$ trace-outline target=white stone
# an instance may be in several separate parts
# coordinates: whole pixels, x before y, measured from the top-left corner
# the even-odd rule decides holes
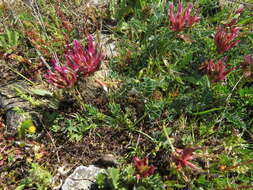
[[[85,166],[81,166],[77,167],[74,171],[65,181],[62,187],[62,190],[93,190],[95,186],[95,182],[96,176],[100,173],[102,173],[106,171],[93,165],[91,165],[87,167]]]

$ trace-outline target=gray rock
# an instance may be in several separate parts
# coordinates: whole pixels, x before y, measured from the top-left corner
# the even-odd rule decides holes
[[[96,184],[95,183],[96,176],[100,173],[104,173],[106,171],[93,165],[91,165],[87,167],[85,166],[81,166],[77,167],[74,171],[65,181],[62,187],[62,190],[96,190],[97,188]]]
[[[6,129],[7,134],[11,135],[15,135],[17,132],[17,128],[20,124],[23,121],[32,117],[31,116],[27,111],[31,109],[29,103],[18,96],[14,88],[19,89],[23,88],[27,89],[27,87],[25,83],[21,82],[14,82],[16,83],[9,84],[1,87],[0,90],[0,108],[2,108],[3,109],[6,116],[6,121],[7,131]],[[19,113],[15,110],[15,108],[19,108],[21,110],[26,112],[25,114]]]
[[[101,37],[101,44],[103,48],[103,50],[107,58],[109,58],[109,59],[114,57],[117,56],[116,43],[112,36],[112,35],[101,34],[100,39]]]
[[[101,103],[105,101],[106,101],[107,93],[98,82],[95,81],[98,80],[99,80],[103,82],[106,81],[108,81],[108,75],[110,71],[106,63],[103,62],[100,68],[97,72],[95,72],[93,76],[82,79],[78,81],[78,88],[84,102],[88,104],[92,104],[96,102],[97,103],[101,101]]]
[[[94,162],[94,164],[100,167],[108,168],[109,167],[116,167],[118,164],[117,160],[115,156],[111,154],[106,154],[102,156],[99,159]]]

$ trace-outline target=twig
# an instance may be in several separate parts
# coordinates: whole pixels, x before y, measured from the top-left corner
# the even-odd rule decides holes
[[[83,111],[85,110],[85,103],[83,103],[84,101],[83,97],[82,96],[82,95],[77,88],[78,87],[74,87],[73,89],[74,91],[73,95],[79,104],[80,104]],[[75,93],[76,91],[77,95]]]
[[[4,65],[6,66],[12,71],[20,76],[33,85],[35,85],[35,83],[30,80],[19,72],[17,71],[7,64]]]
[[[234,91],[240,82],[243,78],[243,76],[240,77],[240,78],[236,83],[232,89],[230,94],[227,96],[226,100],[226,104],[224,108],[224,110],[221,117],[217,122],[219,122],[219,128],[221,126],[221,122],[224,118],[225,116],[224,112],[225,113],[227,106],[228,108],[229,101]]]
[[[95,79],[95,82],[99,84],[103,89],[107,94],[108,92],[108,88],[106,84],[102,81],[98,79]]]
[[[47,37],[48,37],[46,32],[46,28],[43,22],[43,19],[41,15],[39,10],[41,9],[39,7],[37,1],[35,1],[33,5],[32,3],[32,8],[34,13],[34,17],[37,18],[38,21],[43,29],[44,32]]]
[[[137,132],[143,135],[155,143],[156,143],[156,140],[149,135],[140,130],[134,130]]]
[[[54,140],[51,135],[46,128],[41,118],[39,118],[40,121],[43,127],[47,133],[48,135],[49,136],[54,148],[55,148],[56,155],[58,163],[60,163],[60,159],[56,145],[54,141]]]
[[[0,154],[1,153],[5,150],[6,146],[6,145],[0,150]]]
[[[243,78],[243,76],[240,77],[240,78],[234,86],[231,91],[231,92],[226,99],[226,107],[228,103],[228,101],[231,97],[233,93],[233,92]]]
[[[176,152],[174,147],[172,143],[166,130],[165,125],[163,125],[163,131],[168,141],[171,148],[172,152]]]
[[[39,50],[35,48],[37,53],[42,61],[49,70],[51,70],[51,68],[47,62],[46,62],[45,58],[44,58]]]
[[[134,127],[144,119],[147,115],[147,113],[144,113],[143,116],[142,116],[134,123],[132,127]]]
[[[228,1],[239,4],[242,4],[246,6],[247,8],[247,6],[252,8],[253,6],[253,4],[239,1],[237,0],[226,0]]]
[[[137,140],[135,148],[135,150],[137,150],[140,140],[140,135],[139,133]]]
[[[237,164],[236,165],[225,168],[223,171],[227,171],[238,167],[243,165],[247,165],[248,164],[253,163],[253,160],[246,160],[248,161],[244,161]]]

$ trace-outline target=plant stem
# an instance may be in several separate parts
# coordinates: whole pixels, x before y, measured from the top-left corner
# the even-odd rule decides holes
[[[163,127],[163,131],[168,141],[171,148],[172,152],[175,152],[175,148],[172,143],[166,130],[166,128],[164,124]]]
[[[37,85],[19,72],[17,71],[7,64],[5,64],[9,69],[15,73],[23,78],[34,86]]]

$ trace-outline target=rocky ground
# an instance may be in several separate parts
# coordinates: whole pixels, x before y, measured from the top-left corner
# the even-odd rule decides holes
[[[128,66],[136,63],[130,57],[144,47],[136,43],[132,45],[133,52],[128,51],[123,57],[124,48],[119,44],[124,40],[119,36],[129,29],[123,23],[120,29],[116,28],[117,20],[107,15],[108,10],[112,8],[109,0],[77,0],[73,3],[63,0],[63,13],[56,8],[58,4],[47,1],[49,9],[39,7],[36,0],[3,1],[0,6],[5,15],[1,21],[1,25],[8,24],[17,28],[29,36],[21,41],[28,47],[13,46],[8,49],[2,48],[0,52],[0,179],[0,190],[19,189],[59,189],[68,190],[81,189],[85,190],[96,189],[95,176],[110,167],[119,167],[127,163],[131,163],[136,153],[144,152],[151,156],[151,162],[159,163],[158,170],[162,171],[164,179],[170,178],[174,179],[177,174],[164,171],[174,160],[169,151],[161,149],[169,144],[165,139],[173,139],[173,143],[178,147],[190,140],[185,137],[184,142],[180,139],[185,132],[187,119],[197,118],[191,115],[187,117],[184,113],[173,121],[165,119],[171,110],[161,111],[159,118],[153,120],[148,118],[150,114],[145,112],[147,99],[159,102],[164,98],[162,86],[156,88],[150,97],[145,97],[148,92],[141,92],[130,86],[145,81],[145,77],[133,80],[126,85]],[[52,50],[43,47],[50,43],[25,29],[31,27],[34,23],[38,24],[43,33],[49,40],[51,32],[61,37],[53,39],[60,43],[65,40],[69,42],[66,36],[74,34],[79,40],[84,40],[86,33],[93,34],[96,41],[103,50],[105,57],[99,70],[89,78],[81,79],[74,91],[74,95],[64,90],[54,93],[58,89],[46,83],[42,76],[46,73]],[[215,125],[213,133],[209,139],[204,138],[199,141],[204,148],[192,148],[202,151],[203,159],[197,159],[198,164],[208,169],[209,159],[218,160],[218,154],[224,150],[221,140],[213,136],[219,125]],[[188,185],[191,177],[196,180],[203,173],[213,179],[213,175],[199,170],[194,173],[187,171],[178,174]],[[163,119],[167,121],[166,126],[179,126],[181,132],[171,132],[171,137],[161,135],[163,130]],[[40,23],[42,15],[54,23],[54,12],[61,18],[62,23],[52,26],[46,22],[42,24]],[[80,136],[71,126],[76,126],[82,122],[91,127]],[[204,152],[205,146],[217,147],[216,152],[204,157],[209,151]],[[111,113],[114,108],[116,117],[119,110],[124,110],[124,115],[114,120]],[[219,9],[232,5],[224,1],[220,1]],[[200,132],[196,129],[189,132],[188,136],[194,134],[198,137]],[[177,97],[179,86],[168,96]],[[130,38],[135,38],[135,32],[126,32]],[[56,29],[57,25],[64,29],[63,35]],[[126,21],[133,14],[130,10],[126,15]],[[118,77],[115,70],[122,72],[124,77]],[[249,131],[249,136],[245,137],[248,143],[252,141]],[[23,13],[26,11],[32,14],[32,19]],[[147,70],[143,69],[137,75],[146,74]],[[29,18],[20,26],[21,18]],[[239,4],[233,2],[233,9],[237,9]],[[54,44],[62,54],[61,45]],[[234,128],[234,136],[238,135],[240,131]],[[183,83],[178,77],[176,86]],[[250,7],[251,3],[245,2],[245,7]],[[117,61],[121,63],[116,66],[111,66]],[[123,84],[127,86],[124,90],[120,91]],[[158,106],[149,109],[155,112]],[[187,41],[187,37],[182,36],[183,41]],[[121,106],[113,108],[114,103]],[[147,14],[151,14],[147,5]],[[117,93],[111,95],[111,93],[119,89]],[[0,28],[0,35],[4,30]],[[199,112],[201,116],[206,113]],[[223,169],[217,168],[222,173]],[[171,162],[165,166],[165,162]],[[102,125],[96,126],[97,122]],[[196,119],[196,123],[201,123]],[[138,125],[138,129],[133,128]],[[167,65],[166,61],[162,64]]]

